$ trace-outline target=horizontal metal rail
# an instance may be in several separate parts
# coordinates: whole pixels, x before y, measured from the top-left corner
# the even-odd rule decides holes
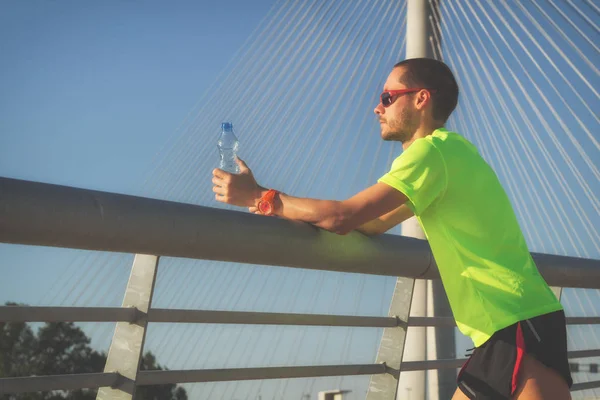
[[[270,379],[323,377],[336,376],[367,375],[382,374],[387,372],[387,367],[383,364],[367,364],[365,365],[345,365],[311,366],[277,367],[253,368],[225,369],[197,370],[140,371],[138,375],[137,382],[138,386],[177,383],[211,382],[228,381],[257,380]]]
[[[144,314],[135,308],[109,307],[46,307],[24,306],[0,306],[0,322],[122,322],[134,322],[140,319]]]
[[[354,365],[299,366],[193,370],[181,370],[139,371],[137,379],[137,385],[142,386],[168,384],[274,379],[327,377],[334,376],[369,375],[388,373],[397,375],[398,371],[389,369],[385,364],[364,364]],[[125,378],[117,373],[93,373],[89,374],[61,375],[10,378],[0,378],[0,394],[55,390],[70,390],[86,388],[96,388],[104,386],[119,387],[125,382]],[[403,362],[401,372],[441,369],[460,368],[468,359],[450,359],[448,360],[436,360]],[[567,353],[570,359],[600,356],[600,350],[581,350]],[[599,382],[587,382],[574,385],[571,391],[600,387]]]
[[[361,327],[390,327],[401,326],[405,324],[398,318],[365,316],[349,316],[314,314],[274,313],[249,312],[227,311],[193,310],[150,309],[148,319],[151,322],[194,323],[235,324],[274,325],[332,326]]]
[[[600,381],[591,381],[589,382],[585,382],[573,384],[570,390],[573,392],[574,391],[584,390],[588,389],[599,388],[600,386]]]
[[[270,313],[254,312],[175,309],[151,309],[148,314],[148,322],[174,323],[246,324],[251,325],[288,325],[321,326],[368,327],[385,327],[406,326],[405,322],[397,318],[385,317],[332,315],[322,314]],[[108,307],[51,307],[15,306],[0,306],[0,322],[136,322],[145,314],[134,308]],[[456,325],[453,317],[409,317],[408,326],[413,327],[452,327]],[[566,325],[600,324],[600,317],[566,317]]]
[[[592,357],[596,357],[600,356],[600,351],[599,349],[596,349],[592,350],[583,350],[569,351],[568,354],[568,358],[570,359],[587,358]]]
[[[356,232],[345,236],[336,235],[303,223],[298,223],[276,218],[266,218],[253,214],[152,199],[0,177],[0,242],[191,258],[347,272],[418,278],[440,278],[427,241],[391,235],[368,238]],[[552,286],[569,287],[600,288],[600,260],[532,253],[537,265],[547,282]]]
[[[569,325],[591,325],[600,324],[600,317],[566,317],[566,324]]]
[[[387,373],[388,369],[385,364],[366,364],[364,365],[337,365],[251,368],[223,369],[139,371],[137,378],[137,385],[142,386],[181,383],[191,383],[269,379],[304,378],[338,376],[370,375]],[[117,373],[92,373],[88,374],[59,375],[12,378],[0,378],[0,394],[55,390],[70,390],[86,388],[96,388],[105,386],[118,387],[126,379]]]
[[[463,366],[467,359],[441,359],[439,360],[413,361],[406,361],[402,362],[401,368],[401,372],[418,371],[429,370],[444,369],[459,368]]]
[[[148,314],[148,322],[176,323],[235,324],[264,325],[336,326],[351,327],[386,327],[405,326],[404,322],[397,318],[365,316],[353,316],[314,314],[275,313],[201,310],[169,309],[151,309]],[[136,322],[144,313],[136,309],[130,308],[108,307],[104,308],[86,307],[40,307],[18,306],[0,306],[0,322]]]
[[[109,373],[95,373],[62,375],[55,375],[28,377],[0,378],[0,394],[32,392],[58,390],[74,390],[87,388],[112,387],[117,388],[125,382],[125,378],[114,371]]]

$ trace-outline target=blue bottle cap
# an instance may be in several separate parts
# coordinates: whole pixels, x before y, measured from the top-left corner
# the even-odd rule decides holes
[[[223,122],[221,127],[223,131],[224,130],[232,130],[233,126],[232,127],[232,123],[228,122]]]

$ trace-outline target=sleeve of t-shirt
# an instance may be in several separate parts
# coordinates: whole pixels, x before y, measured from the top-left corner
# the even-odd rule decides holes
[[[393,162],[390,171],[378,180],[398,190],[407,196],[410,201],[406,204],[416,215],[420,215],[436,200],[444,194],[447,186],[447,175],[445,163],[441,153],[429,139],[423,138],[415,141]]]

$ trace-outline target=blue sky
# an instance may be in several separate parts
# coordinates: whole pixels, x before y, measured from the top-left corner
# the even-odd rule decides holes
[[[391,65],[404,56],[402,14],[387,1],[369,8],[353,10],[349,2],[315,2],[303,12],[284,14],[281,18],[287,25],[262,36],[251,36],[276,1],[100,1],[6,1],[0,7],[0,176],[124,193],[142,194],[218,207],[212,199],[208,174],[217,162],[215,143],[221,120],[232,120],[241,142],[241,152],[261,182],[300,196],[344,198],[362,189],[382,175],[401,148],[381,141],[372,109]],[[444,7],[444,50],[462,86],[459,108],[449,123],[477,145],[506,186],[532,250],[600,258],[598,234],[583,223],[600,227],[600,218],[559,152],[564,147],[596,198],[600,198],[600,183],[584,163],[570,138],[581,144],[597,168],[600,154],[564,104],[569,104],[592,133],[599,129],[598,116],[590,114],[559,74],[565,72],[590,109],[597,111],[600,100],[548,42],[529,40],[525,30],[535,33],[536,26],[521,9],[518,23],[504,24],[494,10],[460,0]],[[231,309],[385,315],[394,279],[273,268],[184,261],[164,258],[160,268],[155,303],[158,307]],[[0,245],[0,301],[69,305],[119,305],[132,256],[128,255]],[[279,352],[270,359],[258,352],[247,358],[256,363],[369,362],[369,351],[377,342],[377,335],[343,333],[335,344],[346,350],[351,342],[359,349],[350,354],[338,350],[312,357],[322,343],[310,333],[292,329],[280,335],[283,350],[300,348],[287,343],[320,343],[302,354]],[[158,355],[172,368],[203,367],[189,358],[201,353],[210,367],[221,365],[223,351],[185,353],[180,343],[203,343],[204,333],[247,337],[260,351],[273,344],[260,342],[264,332],[252,329],[193,330],[183,327],[177,332],[183,339]],[[577,14],[567,9],[575,27],[548,8],[584,56],[569,51],[569,57],[595,89],[600,85],[598,75],[585,61],[585,57],[599,65],[599,56],[585,38],[597,43],[598,33]],[[597,292],[570,299],[574,312],[597,312]],[[538,21],[562,49],[569,50],[571,45],[552,29],[550,22],[536,13]],[[161,327],[150,333],[148,343],[156,348],[174,332]],[[86,329],[97,337],[110,338],[110,326],[87,324]],[[379,21],[359,35],[363,21]],[[348,25],[338,24],[336,17],[347,15]],[[544,74],[556,84],[558,92],[549,87]],[[302,32],[288,42],[287,31]],[[94,341],[95,346],[106,348],[108,340]],[[528,3],[527,12],[536,12],[535,2]],[[562,172],[569,186],[559,186]],[[534,55],[538,69],[521,44]],[[256,58],[243,53],[256,48]],[[241,359],[224,360],[241,366]],[[398,36],[388,34],[393,25]],[[467,16],[470,23],[456,23]]]
[[[0,47],[3,55],[0,64],[0,156],[0,173],[4,176],[123,192],[127,192],[142,179],[154,157],[204,92],[236,53],[270,8],[272,1],[181,1],[170,3],[159,1],[55,2],[33,1],[4,1],[0,15]]]

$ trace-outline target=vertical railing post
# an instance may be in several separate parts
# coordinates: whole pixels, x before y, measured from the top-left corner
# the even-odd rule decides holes
[[[156,256],[136,254],[123,301],[122,307],[134,307],[140,311],[140,318],[135,322],[118,322],[115,331],[110,347],[104,372],[117,372],[126,380],[117,388],[103,387],[98,390],[97,400],[131,400],[135,394],[136,384],[135,384],[141,361],[147,325],[147,315],[151,304],[159,257]]]
[[[406,59],[415,58],[435,58],[436,53],[434,49],[441,48],[440,12],[439,7],[440,0],[407,0]],[[406,360],[434,359],[454,353],[455,342],[454,329],[430,328],[411,331],[407,339],[405,356]],[[434,400],[448,398],[448,387],[454,384],[453,370],[441,371],[434,370],[405,373],[399,384],[401,392],[410,390],[411,398],[416,399],[425,398],[427,384],[430,398]],[[452,316],[443,287],[439,283],[417,281],[413,295],[413,309],[414,316]],[[402,235],[425,239],[425,236],[416,218],[411,218],[402,224]]]
[[[388,369],[387,374],[372,375],[367,395],[367,400],[395,400],[397,394],[401,365],[408,326],[407,322],[409,316],[415,280],[407,278],[398,278],[396,284],[392,298],[388,315],[397,319],[405,322],[396,327],[384,328],[382,337],[376,359],[376,363],[385,363]]]
[[[429,39],[430,38],[429,7],[428,0],[408,0],[406,22],[406,59],[417,58],[433,58],[433,54]],[[410,332],[405,340],[408,344],[406,353],[404,353],[405,359],[413,361],[426,359],[427,353],[427,337],[425,328],[419,328]],[[403,375],[402,380],[397,383],[401,392],[409,391],[411,392],[402,394],[413,399],[424,398],[425,390],[425,371],[415,371]],[[427,315],[427,282],[419,279],[414,285],[411,310],[413,316],[423,317]],[[402,235],[425,240],[425,235],[416,217],[413,217],[402,223]]]

